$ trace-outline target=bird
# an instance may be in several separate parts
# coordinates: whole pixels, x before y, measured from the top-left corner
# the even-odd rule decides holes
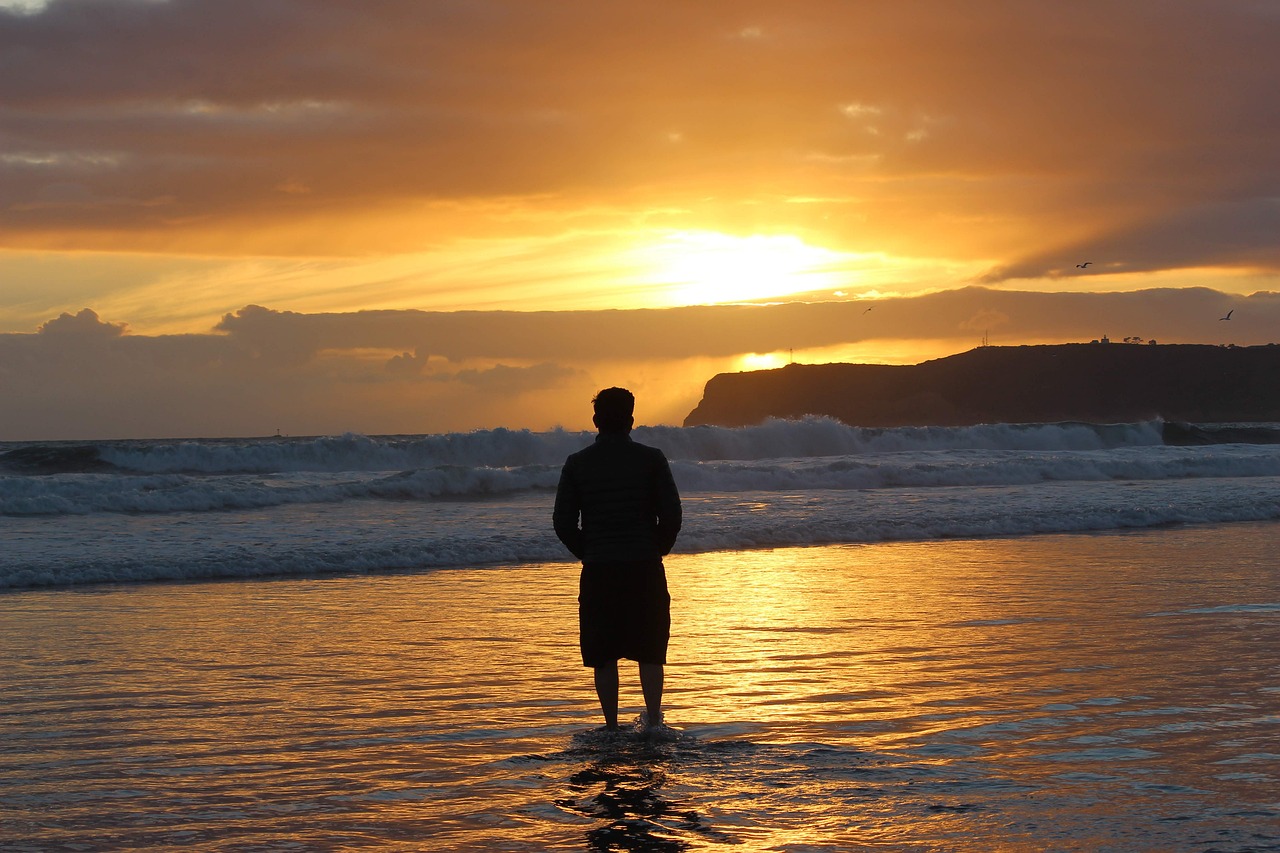
[[[1225,316],[1219,318],[1220,321],[1227,320],[1231,320],[1232,314],[1234,313],[1234,309],[1229,310]]]
[[[872,307],[869,307],[864,310],[863,314],[867,313],[872,310],[873,305]]]
[[[1092,262],[1084,262],[1082,263],[1076,264],[1076,268],[1084,269],[1088,267]]]

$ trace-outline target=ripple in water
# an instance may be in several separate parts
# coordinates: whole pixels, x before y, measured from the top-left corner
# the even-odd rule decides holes
[[[780,850],[1256,850],[1280,847],[1280,728],[1280,582],[1271,566],[1272,525],[1238,525],[1123,534],[773,550],[672,557],[669,566],[675,625],[666,707],[679,732],[663,738],[595,734],[599,713],[575,646],[576,568],[551,565],[328,579],[146,585],[12,593],[0,598],[0,668],[7,682],[0,703],[0,846],[7,850],[151,849],[184,846],[207,850]],[[640,703],[634,672],[624,672],[623,706]]]

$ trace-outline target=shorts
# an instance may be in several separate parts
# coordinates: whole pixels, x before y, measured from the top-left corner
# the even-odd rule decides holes
[[[579,605],[580,646],[584,666],[593,667],[611,664],[624,657],[641,663],[665,664],[670,631],[670,600],[662,560],[644,561],[596,561],[583,564],[580,582]]]

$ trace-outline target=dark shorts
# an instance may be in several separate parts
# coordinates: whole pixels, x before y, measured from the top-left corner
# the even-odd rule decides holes
[[[670,630],[670,600],[661,559],[649,561],[604,561],[584,563],[580,580],[579,609],[580,644],[584,666],[593,667],[610,664],[623,657],[643,663],[665,664]]]

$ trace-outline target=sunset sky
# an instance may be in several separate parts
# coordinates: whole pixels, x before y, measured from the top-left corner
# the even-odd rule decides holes
[[[525,0],[0,0],[0,439],[457,431],[483,427],[586,427],[591,392],[612,383],[637,388],[641,421],[679,423],[713,373],[804,360],[918,361],[975,347],[1139,336],[1169,342],[1258,344],[1280,340],[1280,10],[1273,0],[1162,0],[903,2],[529,2]]]

